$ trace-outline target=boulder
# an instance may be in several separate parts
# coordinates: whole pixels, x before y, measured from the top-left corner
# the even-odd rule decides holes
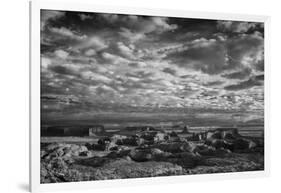
[[[46,159],[47,160],[52,160],[56,158],[68,159],[70,157],[75,156],[79,156],[80,153],[88,151],[88,149],[87,147],[83,145],[69,144],[53,144],[51,145],[46,147],[46,152],[42,158]]]
[[[149,149],[133,149],[135,150],[131,150],[129,154],[129,155],[131,158],[133,160],[138,162],[142,162],[152,160],[152,155]]]
[[[208,145],[209,145],[217,149],[223,148],[226,149],[230,149],[228,150],[233,151],[234,147],[233,143],[231,143],[225,140],[221,139],[210,139],[206,141],[205,144]]]
[[[91,149],[91,150],[100,151],[105,151],[106,149],[106,145],[98,144],[92,144]]]
[[[122,140],[127,138],[127,136],[122,135],[118,135],[117,134],[113,135],[110,139],[111,139],[111,142],[113,142],[117,144],[117,143],[121,143],[122,141]],[[123,144],[119,144],[121,145]]]
[[[236,139],[233,143],[234,147],[234,151],[244,150],[251,149],[257,146],[255,142],[251,140],[243,138],[238,138],[240,139]]]
[[[99,145],[104,145],[111,142],[111,139],[109,137],[106,137],[99,139],[98,142]]]
[[[82,152],[81,153],[80,151],[79,156],[90,157],[91,156],[91,152],[89,151],[84,151]]]
[[[213,147],[209,146],[205,144],[199,144],[201,145],[197,145],[195,149],[193,150],[193,154],[194,153],[204,156],[213,156],[215,152],[216,149]]]
[[[228,140],[234,140],[236,137],[231,133],[226,133],[223,135],[223,139]]]
[[[138,146],[138,138],[134,136],[133,136],[126,138],[122,140],[123,145],[134,146]]]
[[[106,144],[106,148],[104,148],[108,151],[111,149],[117,148],[117,145],[113,142],[109,142],[111,143]]]
[[[206,135],[206,140],[218,139],[222,139],[222,135],[221,131],[208,131]]]
[[[175,153],[186,152],[191,152],[193,148],[194,148],[192,144],[187,142],[174,142],[172,143],[162,143],[153,145],[152,147],[157,148],[165,152]]]

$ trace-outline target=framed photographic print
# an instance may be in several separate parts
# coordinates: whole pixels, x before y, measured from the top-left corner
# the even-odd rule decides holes
[[[268,70],[269,66],[268,49],[269,17],[244,15],[134,8],[108,7],[76,3],[42,2],[31,2],[30,49],[30,110],[30,182],[32,191],[67,189],[154,183],[188,182],[194,180],[205,180],[262,176],[268,174],[268,138],[269,134],[268,119]]]

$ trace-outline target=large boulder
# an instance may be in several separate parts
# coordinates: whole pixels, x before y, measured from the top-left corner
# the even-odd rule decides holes
[[[130,136],[132,137],[128,137],[122,140],[123,144],[123,145],[134,146],[138,146],[138,138],[134,136]]]
[[[44,149],[45,153],[43,157],[40,157],[47,160],[51,160],[57,158],[64,158],[62,159],[68,158],[74,156],[79,156],[80,153],[88,151],[88,149],[87,147],[83,145],[69,144],[52,144],[48,146]]]
[[[111,142],[111,139],[108,137],[103,137],[105,138],[101,138],[98,140],[98,144],[101,145],[105,145]]]
[[[221,139],[210,139],[206,141],[205,144],[213,147],[217,149],[222,149],[220,148],[231,150],[229,151],[233,151],[234,147],[233,143],[231,143],[225,140]]]
[[[153,145],[152,147],[157,148],[165,152],[175,153],[186,152],[191,152],[193,148],[193,145],[191,143],[185,142],[175,142],[173,143],[162,143]]]
[[[82,151],[84,152],[80,152],[79,155],[80,156],[86,157],[90,157],[92,155],[90,151]]]
[[[238,138],[242,136],[240,135],[237,128],[232,128],[234,129],[223,130],[222,133],[222,138],[228,140],[233,140]]]
[[[132,160],[139,162],[142,162],[152,160],[152,154],[150,150],[151,149],[133,149],[135,150],[131,150],[129,154],[129,156],[130,156]]]
[[[122,144],[121,145],[122,141],[122,140],[127,138],[127,136],[123,135],[118,135],[117,134],[113,135],[110,139],[111,139],[111,142],[113,142],[119,145],[118,143],[120,143],[121,146]]]
[[[106,148],[105,149],[106,151],[110,151],[115,148],[115,149],[119,146],[117,145],[113,142],[109,142],[111,143],[106,144]]]
[[[251,140],[243,138],[238,138],[240,139],[235,139],[237,140],[233,141],[234,149],[234,151],[246,150],[251,149],[257,146],[255,142]]]
[[[221,131],[215,130],[217,131],[208,131],[206,135],[206,140],[218,139],[222,139],[222,135]]]

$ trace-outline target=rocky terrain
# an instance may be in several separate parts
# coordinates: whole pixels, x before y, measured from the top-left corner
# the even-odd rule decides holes
[[[140,130],[131,135],[116,134],[109,136],[100,137],[97,142],[69,143],[41,143],[41,183],[50,183],[80,181],[133,178],[162,176],[181,175],[211,173],[232,172],[264,170],[264,143],[262,138],[251,138],[241,136],[236,129],[224,130],[219,129],[200,133],[189,133],[186,129],[181,133],[169,132],[169,133],[149,127]]]

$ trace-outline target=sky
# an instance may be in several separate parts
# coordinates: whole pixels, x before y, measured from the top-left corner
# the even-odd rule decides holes
[[[264,106],[264,28],[263,23],[249,22],[163,17],[158,17],[112,14],[61,11],[49,10],[41,10],[41,112],[44,117],[53,118],[57,117],[80,118],[107,112],[141,112],[189,109],[241,112],[246,111],[254,111],[263,112]]]

